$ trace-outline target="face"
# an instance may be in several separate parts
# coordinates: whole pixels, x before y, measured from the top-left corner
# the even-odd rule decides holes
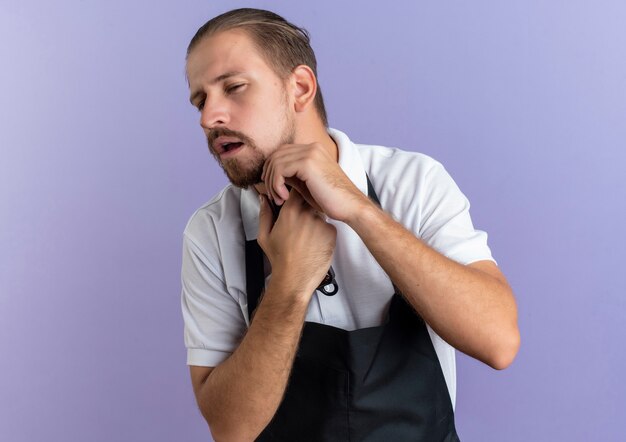
[[[285,82],[267,65],[245,32],[238,30],[227,30],[203,39],[189,54],[186,67],[191,96],[189,101],[200,111],[200,123],[207,138],[209,149],[234,185],[244,188],[259,183],[265,160],[279,145],[293,143],[295,132],[295,118],[290,108]]]

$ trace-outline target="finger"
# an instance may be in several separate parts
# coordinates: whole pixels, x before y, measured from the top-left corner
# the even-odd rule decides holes
[[[273,226],[273,214],[270,207],[267,198],[263,195],[259,195],[260,201],[259,224],[259,229],[257,237],[259,244],[265,244],[265,241],[269,235]]]
[[[279,206],[283,204],[288,197],[286,194],[286,198],[282,198],[280,194],[278,194],[274,185],[275,180],[278,175],[276,166],[273,161],[268,168],[268,175],[266,175],[266,186],[275,204],[279,205]]]
[[[266,175],[269,164],[271,160],[271,157],[270,157],[266,159],[263,165],[261,179],[264,183],[266,180]]]
[[[274,203],[279,206],[283,205],[285,203],[285,199],[281,198],[276,192],[272,184],[271,177],[270,180],[268,184],[266,184],[266,187]]]
[[[298,174],[303,161],[306,157],[306,146],[293,145],[285,145],[273,153],[264,163],[261,178],[266,185],[272,200],[280,205],[289,198],[289,194],[288,189],[285,185],[285,179]]]
[[[271,172],[273,169],[273,160],[274,156],[272,155],[268,158],[267,158],[263,165],[261,180],[265,183],[268,193],[268,197],[274,202],[274,197],[271,190],[270,182]]]
[[[265,185],[268,197],[275,203],[276,203],[271,187],[271,182],[272,160],[272,155],[265,162],[263,168],[262,176],[261,178]]]
[[[273,177],[273,183],[272,187],[274,191],[278,198],[284,201],[288,200],[289,196],[289,191],[285,184],[285,177],[278,173]]]
[[[299,157],[293,156],[295,157],[278,159],[271,162],[266,172],[265,179],[266,186],[269,188],[274,200],[279,204],[281,204],[289,198],[289,190],[287,186],[287,180],[294,178],[298,174],[299,168]]]

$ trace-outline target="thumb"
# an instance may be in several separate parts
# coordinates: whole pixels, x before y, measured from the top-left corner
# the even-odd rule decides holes
[[[269,208],[269,203],[265,195],[260,194],[259,197],[260,201],[259,224],[259,229],[258,233],[257,238],[260,244],[265,242],[268,236],[271,231],[273,224],[273,214],[270,207]]]

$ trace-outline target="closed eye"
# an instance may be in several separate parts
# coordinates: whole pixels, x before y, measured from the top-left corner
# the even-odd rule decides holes
[[[239,83],[241,84],[236,84],[228,87],[226,88],[226,92],[230,94],[238,90],[246,84],[244,83]]]
[[[241,83],[226,87],[225,90],[226,94],[231,94],[236,92],[246,85],[246,83]],[[206,102],[203,98],[201,101],[197,103],[196,107],[198,111],[202,111]]]

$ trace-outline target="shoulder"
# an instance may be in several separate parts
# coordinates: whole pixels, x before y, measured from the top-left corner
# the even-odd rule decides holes
[[[203,249],[216,244],[218,238],[226,236],[230,236],[230,232],[241,231],[241,219],[240,204],[241,190],[233,185],[229,185],[210,200],[197,209],[190,217],[184,229],[184,237],[192,242],[197,246]]]
[[[442,168],[441,163],[426,154],[404,150],[396,147],[389,147],[377,145],[355,144],[362,158],[366,171],[370,177],[375,177],[379,180],[384,180],[389,185],[399,185],[406,182],[419,180],[424,178],[438,168]]]
[[[392,211],[401,210],[410,206],[421,205],[424,201],[425,193],[435,185],[440,187],[443,183],[440,177],[447,176],[447,172],[439,161],[426,154],[404,150],[396,147],[389,147],[377,145],[355,144],[361,156],[365,170],[369,176],[383,206]]]

